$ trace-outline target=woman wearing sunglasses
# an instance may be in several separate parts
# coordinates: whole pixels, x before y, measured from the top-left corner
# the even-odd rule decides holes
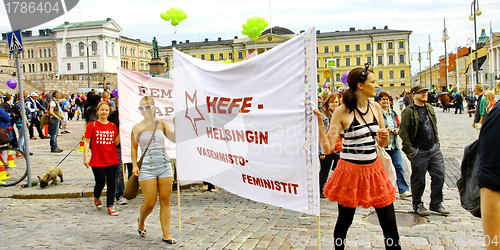
[[[344,104],[336,108],[332,116],[327,134],[326,134],[321,114],[318,110],[315,110],[319,125],[319,139],[323,152],[332,152],[342,129],[343,137],[343,147],[341,151],[339,163],[323,189],[324,196],[333,202],[337,200],[339,213],[334,232],[335,249],[344,249],[346,236],[354,216],[356,207],[361,206],[365,208],[374,207],[384,234],[384,242],[387,249],[400,249],[399,242],[399,236],[397,228],[393,203],[395,199],[395,189],[387,177],[383,166],[376,152],[376,142],[383,148],[389,143],[389,134],[385,127],[382,111],[378,103],[370,102],[368,98],[375,96],[378,85],[373,71],[369,70],[369,65],[365,64],[365,68],[356,68],[351,70],[347,78],[349,89],[344,92],[343,99]]]
[[[171,237],[169,233],[170,219],[170,197],[172,190],[173,173],[169,158],[166,152],[165,145],[164,136],[175,143],[175,133],[166,123],[155,118],[155,102],[152,97],[146,96],[141,99],[139,109],[144,119],[135,125],[132,130],[131,137],[131,155],[134,175],[138,176],[139,184],[144,197],[144,202],[140,210],[140,215],[138,219],[138,232],[140,236],[146,237],[145,220],[155,206],[157,198],[157,193],[159,193],[160,205],[160,222],[163,233],[163,241],[169,244],[175,244],[176,240]],[[138,157],[138,145],[141,145],[141,153],[145,155],[140,170],[137,165]]]

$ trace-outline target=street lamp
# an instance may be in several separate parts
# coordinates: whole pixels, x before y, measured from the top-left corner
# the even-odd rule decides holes
[[[421,54],[420,47],[419,45],[419,49],[418,53],[416,52],[412,53],[411,56],[411,58],[414,54],[418,54],[419,68],[419,84],[422,85],[421,80],[422,80],[421,77],[421,61],[422,59]],[[413,61],[412,57],[411,60]]]
[[[446,44],[447,45],[446,41],[450,39],[449,38],[445,23],[445,19],[444,18],[444,23],[443,38],[440,40],[444,43],[445,53],[445,77],[446,77],[445,81],[446,85],[446,89],[447,91],[449,90],[448,81],[448,61],[447,48]]]
[[[428,51],[427,50],[428,57],[427,59],[429,60],[430,68],[429,75],[430,73],[430,86],[427,87],[432,87],[432,66],[431,57],[431,53],[433,50],[431,46],[430,38],[430,34],[429,36]]]
[[[87,43],[83,45],[87,46],[86,47],[87,51],[87,61],[88,77],[88,88],[90,88],[90,73],[89,56],[89,47],[88,36],[87,38]],[[94,50],[92,50],[92,54],[94,55],[95,54]],[[85,51],[81,50],[82,53]]]
[[[476,16],[480,16],[482,14],[482,10],[479,9],[479,4],[477,0],[473,0],[473,1],[471,4],[471,15],[469,16],[469,20],[474,21],[474,28],[475,38],[474,43],[475,41],[475,56],[476,58],[475,62],[476,74],[476,84],[479,84],[479,75],[478,70],[479,72],[478,65],[478,57],[477,53],[478,45],[477,41],[476,22]],[[466,88],[467,90],[467,85]]]

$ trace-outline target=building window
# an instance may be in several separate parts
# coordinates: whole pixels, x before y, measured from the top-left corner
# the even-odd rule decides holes
[[[44,57],[47,57],[47,49],[44,49]]]
[[[109,55],[108,51],[108,47],[109,45],[107,40],[105,43],[105,53],[107,57]]]
[[[43,71],[44,67],[43,69],[43,65],[44,64],[40,63],[40,71]]]
[[[401,86],[406,86],[405,83],[401,83]]]
[[[389,78],[392,79],[394,79],[394,71],[392,70],[390,70],[389,74]]]
[[[219,56],[219,60],[223,60],[224,58],[223,53],[220,53]]]
[[[48,52],[48,57],[51,57],[51,49],[49,47]]]
[[[330,78],[325,78],[326,82],[330,82]]]
[[[356,57],[356,64],[357,66],[361,65],[361,58],[360,57]]]
[[[340,64],[340,58],[336,58],[336,66],[338,67],[342,66]]]
[[[92,64],[93,64],[93,69],[97,69],[97,62],[94,61]],[[135,71],[135,62],[133,62],[133,68]]]
[[[317,83],[320,83],[320,78],[318,73],[317,76]]]
[[[377,50],[382,50],[382,43],[377,43]]]
[[[383,64],[383,56],[378,56],[378,64]]]
[[[67,63],[67,70],[70,71],[71,69],[71,63]]]
[[[399,63],[404,64],[405,62],[404,58],[404,54],[400,54],[402,55],[399,55]]]
[[[82,62],[79,63],[80,66],[80,70],[83,70],[84,68],[84,63]]]
[[[388,42],[388,49],[393,49],[393,42]]]
[[[31,64],[27,65],[29,66],[29,72],[32,72]]]
[[[346,60],[346,65],[344,66],[350,66],[350,58],[346,58],[345,62]]]
[[[233,53],[229,53],[229,59],[231,59],[232,61],[233,57]]]
[[[356,44],[355,47],[356,47],[356,51],[360,51],[360,44]]]
[[[371,50],[371,44],[369,43],[367,44],[366,45],[366,50]]]
[[[329,53],[329,48],[330,47],[326,46],[324,48],[324,53]]]
[[[389,55],[388,58],[388,63],[390,64],[394,64],[394,56],[393,55]]]
[[[143,63],[141,61],[140,65],[140,69],[142,72],[143,68]]]
[[[131,56],[134,57],[135,57],[135,49],[133,48],[131,48]]]
[[[48,67],[47,63],[44,63],[44,71],[48,71]]]
[[[243,58],[243,52],[241,51],[238,52],[238,57],[239,59]]]
[[[350,45],[345,45],[345,51],[348,52],[350,51]]]
[[[316,47],[316,51],[317,55],[319,52],[318,51],[318,47]],[[319,78],[318,77],[318,79],[319,79]]]
[[[94,41],[92,41],[91,45],[92,55],[97,55],[97,43]]]
[[[341,81],[340,75],[338,72],[336,75],[336,80],[337,82]]]
[[[39,49],[39,58],[42,58],[43,54],[42,53],[42,49]]]
[[[136,68],[136,63],[134,62],[132,62],[132,70],[135,70]],[[94,69],[96,68],[95,66]],[[95,63],[95,62],[94,61],[94,63]]]
[[[335,52],[339,52],[339,46],[335,46]]]
[[[84,56],[84,44],[85,43],[81,42],[79,44],[79,55],[80,57]]]
[[[372,65],[372,57],[371,56],[367,56],[367,63],[370,65]]]
[[[384,76],[383,78],[383,71],[379,71],[379,80],[383,80]]]
[[[394,87],[394,84],[390,84],[390,87]]]
[[[52,71],[52,67],[51,63],[48,64],[49,68],[49,71]]]
[[[405,42],[401,41],[399,43],[399,48],[404,48],[404,43]]]
[[[66,45],[66,57],[72,57],[71,45],[72,44],[68,43]],[[28,53],[28,58],[30,58],[29,55],[29,50]]]
[[[316,60],[317,64],[317,68],[319,68],[320,67],[319,62],[319,60]]]
[[[205,55],[201,55],[200,58],[200,59],[205,60]]]
[[[400,78],[403,79],[405,78],[405,72],[406,71],[402,70],[400,72]]]
[[[214,54],[210,54],[210,60],[212,60],[213,62],[214,58]]]
[[[26,71],[24,63],[22,66],[23,73],[27,72]]]
[[[114,43],[113,41],[111,44],[111,52],[112,56],[115,56]]]
[[[22,55],[22,59],[25,59],[25,54],[23,50]]]

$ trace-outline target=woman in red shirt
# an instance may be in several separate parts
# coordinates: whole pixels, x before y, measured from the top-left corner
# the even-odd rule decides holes
[[[115,124],[107,120],[110,108],[108,103],[104,102],[100,102],[97,107],[98,120],[89,123],[86,129],[84,144],[84,163],[87,168],[91,165],[96,184],[94,188],[94,203],[97,208],[101,208],[102,204],[100,197],[105,184],[107,184],[107,201],[108,213],[115,216],[119,214],[114,208],[115,180],[117,168],[119,163],[118,156],[116,152],[116,147],[119,143],[119,136],[117,128]],[[89,146],[91,146],[92,152],[90,162],[88,159]]]

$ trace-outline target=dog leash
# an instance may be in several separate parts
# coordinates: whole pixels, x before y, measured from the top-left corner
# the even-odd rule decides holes
[[[75,148],[80,145],[81,141],[76,144],[78,145],[75,145],[75,147],[73,147],[71,151],[55,166],[57,167],[73,152]]]

